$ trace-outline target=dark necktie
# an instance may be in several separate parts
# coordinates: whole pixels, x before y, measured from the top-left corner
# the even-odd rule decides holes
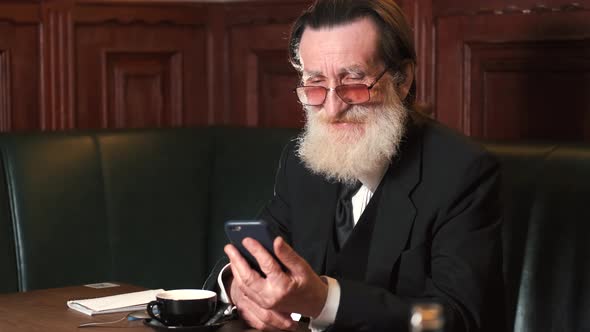
[[[339,249],[343,247],[354,227],[354,218],[353,213],[352,198],[356,192],[360,189],[362,183],[358,182],[352,186],[342,185],[336,207],[335,222],[335,228],[337,244]]]

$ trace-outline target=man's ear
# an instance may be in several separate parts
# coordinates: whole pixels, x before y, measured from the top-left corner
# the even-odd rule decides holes
[[[398,92],[399,94],[400,100],[405,100],[408,94],[413,82],[414,78],[415,68],[415,64],[412,62],[406,62],[401,68],[404,80],[400,82],[398,86],[399,88]]]

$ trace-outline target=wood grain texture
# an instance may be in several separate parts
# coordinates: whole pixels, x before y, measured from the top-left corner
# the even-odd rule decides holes
[[[5,50],[0,50],[0,131],[7,131],[10,129],[11,117],[11,112],[12,108],[11,103],[11,84],[10,80],[11,74],[10,57],[10,53]]]
[[[587,116],[589,103],[583,88],[588,86],[587,64],[589,59],[588,46],[590,34],[587,23],[590,19],[590,12],[577,11],[573,12],[561,12],[539,15],[516,15],[451,16],[437,19],[437,57],[436,70],[437,116],[439,120],[469,135],[491,138],[552,139],[577,140],[587,136],[583,131],[573,130],[579,134],[572,136],[568,128],[575,126],[574,119]],[[565,120],[559,121],[540,114],[554,114],[558,108]],[[520,118],[533,120],[535,125],[529,120],[514,123]],[[561,96],[559,101],[550,96]],[[521,105],[518,107],[509,107],[506,105]]]
[[[99,25],[89,24],[77,24],[76,29],[76,45],[79,50],[76,61],[77,83],[77,127],[86,128],[100,127],[105,128],[165,127],[187,125],[207,125],[208,95],[207,91],[206,40],[205,27],[198,25],[185,26],[171,25],[145,25],[141,23],[125,24],[111,22]]]
[[[303,123],[302,109],[292,91],[296,86],[299,80],[297,72],[289,65],[287,49],[290,25],[312,1],[291,1],[272,6],[262,3],[251,5],[235,5],[225,7],[228,47],[228,64],[230,71],[228,91],[230,115],[225,124],[258,127],[301,127]]]
[[[587,120],[590,115],[590,99],[587,92],[590,91],[590,40],[523,42],[487,44],[467,44],[466,50],[469,54],[466,66],[470,66],[470,77],[465,77],[466,87],[466,107],[469,111],[469,115],[465,114],[467,132],[472,136],[502,139],[519,139],[584,140],[590,133]]]
[[[35,8],[27,4],[20,6],[6,6],[0,3],[0,131],[39,129],[40,122],[40,73],[39,34],[39,19],[31,10]],[[13,19],[3,19],[11,15]]]
[[[489,15],[524,15],[544,13],[557,12],[590,11],[590,1],[586,0],[546,0],[542,1],[534,0],[444,0],[442,1],[433,1],[433,13],[434,17],[454,16]]]
[[[432,0],[406,0],[398,2],[406,15],[410,25],[413,27],[414,36],[414,40],[417,56],[417,64],[415,72],[415,79],[417,83],[417,93],[416,100],[424,111],[431,117],[436,117],[435,108],[436,101],[434,72],[435,66],[435,59],[433,50],[435,39],[433,24]]]
[[[68,308],[65,303],[69,300],[100,297],[145,290],[136,286],[123,284],[119,287],[97,289],[81,286],[77,286],[39,290],[22,293],[0,294],[0,331],[21,332],[50,332],[79,331],[78,325],[91,322],[106,322],[116,320],[124,317],[126,313],[119,313],[94,316],[88,316]],[[154,331],[154,329],[144,325],[140,319],[135,321],[126,321],[108,326],[89,328],[107,332],[123,331],[138,332]],[[226,332],[257,331],[246,327],[242,321],[236,320],[223,325],[215,331]],[[308,331],[307,324],[300,324],[297,331]]]
[[[80,286],[50,289],[0,295],[0,331],[26,332],[43,331],[76,331],[79,324],[96,321],[108,321],[117,319],[125,315],[124,313],[102,315],[95,318],[67,308],[66,303],[69,300],[99,297],[143,290],[141,288],[123,284],[121,287],[98,289]],[[140,321],[129,323],[130,327],[124,329],[128,331],[146,331],[150,329],[142,326]],[[100,328],[106,332],[110,328]]]
[[[60,130],[74,128],[75,117],[74,104],[75,95],[74,88],[75,84],[74,77],[73,57],[74,51],[73,38],[72,3],[64,0],[42,5],[43,20],[46,27],[43,31],[42,53],[43,79],[43,102],[41,116],[41,127],[46,130]]]
[[[297,86],[298,74],[291,67],[287,60],[287,41],[282,37],[288,30],[288,26],[283,24],[278,25],[246,26],[233,27],[230,33],[231,49],[231,76],[232,116],[230,124],[234,125],[243,124],[250,126],[277,127],[301,127],[302,109],[292,91]]]
[[[302,127],[303,113],[291,91],[299,79],[287,60],[287,38],[291,23],[312,0],[34,0],[28,1],[0,0],[0,49],[3,55],[0,79],[0,130],[37,129],[50,130],[96,128],[157,127],[200,125],[221,125],[263,127]],[[590,36],[590,1],[550,0],[398,0],[413,28],[418,58],[417,74],[417,99],[431,116],[469,135],[494,138],[563,138],[569,140],[587,139],[588,133],[586,43]],[[531,114],[544,114],[558,106],[569,110],[567,116],[549,128],[546,116],[533,117],[538,124],[532,125]],[[553,85],[557,95],[568,95],[559,106],[553,100],[538,106],[533,91],[549,91]],[[565,67],[557,65],[549,54],[558,54]],[[545,107],[547,112],[532,108]]]
[[[179,126],[183,124],[182,103],[183,96],[182,89],[182,58],[180,54],[172,52],[146,53],[137,54],[129,53],[118,53],[106,52],[107,81],[106,85],[108,90],[102,92],[106,97],[105,109],[103,109],[103,126],[110,128],[159,127],[167,126]]]
[[[15,24],[28,23],[38,23],[41,19],[38,1],[18,1],[12,0],[10,1],[0,1],[0,22]]]

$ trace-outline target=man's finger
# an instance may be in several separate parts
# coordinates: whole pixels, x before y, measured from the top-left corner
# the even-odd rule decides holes
[[[256,271],[252,269],[246,260],[234,246],[229,244],[224,247],[224,251],[230,259],[230,267],[234,276],[239,278],[241,284],[244,284],[249,286],[253,286],[260,282],[262,278]]]
[[[250,326],[254,328],[259,330],[263,330],[264,328],[264,324],[252,311],[245,307],[239,307],[238,305],[238,312],[240,317]]]
[[[300,275],[306,273],[306,268],[307,264],[304,259],[297,254],[280,236],[273,243],[274,250],[277,257],[287,268],[292,273],[296,275]]]
[[[228,244],[224,247],[224,251],[230,260],[231,268],[232,266],[232,271],[234,271],[234,267],[238,272],[242,270],[247,270],[247,268],[250,268],[249,265],[245,259],[237,249],[232,244]]]
[[[264,285],[264,279],[255,271],[251,271],[261,280],[253,285],[248,283],[243,280],[240,273],[237,268],[234,264],[230,264],[230,268],[234,277],[234,282],[243,296],[248,298],[250,302],[257,303],[258,306],[263,303],[261,296],[260,296],[263,291]]]
[[[236,285],[241,293],[251,301],[255,303],[263,303],[260,296],[263,290],[265,280],[255,271],[251,269],[249,273],[256,275],[251,278],[259,279],[255,282],[244,280],[242,276],[243,272],[238,271],[237,264],[230,264],[230,268],[232,272]]]
[[[273,310],[265,309],[259,306],[255,303],[249,298],[245,297],[243,302],[244,306],[244,313],[248,312],[247,317],[251,318],[255,321],[262,323],[267,328],[281,330],[295,330],[298,324],[291,319],[290,315],[277,312]],[[261,329],[266,329],[261,327],[255,327]]]
[[[259,265],[261,270],[268,276],[273,274],[282,273],[282,271],[279,264],[265,248],[257,241],[251,238],[245,238],[242,243],[247,250],[254,256],[257,261]]]

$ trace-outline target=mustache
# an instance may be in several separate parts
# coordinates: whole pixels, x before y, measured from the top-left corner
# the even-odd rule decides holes
[[[306,113],[309,118],[313,118],[314,120],[318,120],[324,123],[360,123],[365,122],[368,117],[371,110],[366,107],[355,105],[347,110],[339,113],[335,116],[330,115],[322,109],[316,111],[306,108]]]

